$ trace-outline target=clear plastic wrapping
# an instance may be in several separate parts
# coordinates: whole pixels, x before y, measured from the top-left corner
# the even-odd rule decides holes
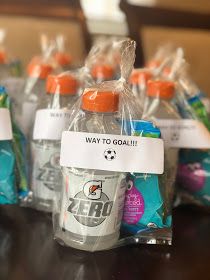
[[[45,86],[46,80],[49,74],[55,72],[55,66],[52,59],[52,53],[55,48],[54,42],[51,42],[47,44],[42,43],[43,53],[41,57],[39,56],[34,57],[30,62],[27,67],[27,77],[19,101],[20,105],[16,113],[16,117],[19,124],[21,128],[27,136],[30,136],[31,131],[33,124],[36,109],[43,97],[45,93]],[[42,40],[42,42],[46,40]]]
[[[210,166],[208,163],[210,158],[209,149],[202,149],[201,145],[200,149],[195,149],[197,146],[193,149],[182,149],[180,152],[178,171],[177,177],[178,195],[182,203],[195,203],[204,206],[210,206],[209,172]],[[174,101],[181,114],[184,119],[191,119],[199,122],[203,127],[201,131],[196,133],[200,133],[200,140],[197,140],[202,143],[202,138],[203,136],[201,132],[205,129],[208,130],[208,134],[210,135],[210,121],[208,113],[208,101],[206,104],[205,100],[208,100],[195,83],[190,76],[187,68],[183,66],[177,78],[177,99]],[[207,147],[210,148],[210,141],[209,139]]]
[[[72,69],[73,65],[73,59],[71,55],[66,51],[65,46],[65,39],[64,35],[60,34],[56,36],[56,50],[54,54],[54,58],[57,63],[63,70],[63,71],[67,71],[71,69]]]
[[[71,111],[69,130],[63,132],[61,148],[61,160],[63,184],[62,191],[56,193],[53,215],[53,219],[55,238],[62,244],[83,250],[91,251],[102,250],[132,243],[171,243],[171,219],[163,184],[161,187],[157,176],[163,172],[163,147],[160,132],[151,122],[140,120],[142,113],[128,84],[128,80],[133,67],[135,56],[135,42],[128,39],[119,43],[121,76],[119,80],[104,82],[86,89]],[[137,147],[139,141],[151,141],[150,148],[154,145],[160,145],[154,155],[154,162],[159,163],[151,170],[151,162],[145,155],[143,160],[137,153],[142,152]],[[135,195],[130,201],[139,203],[137,209],[128,206],[128,199],[131,193]],[[146,194],[142,192],[141,187],[145,184]],[[132,215],[137,217],[132,221]],[[143,153],[147,150],[142,148]]]
[[[190,76],[189,69],[189,65],[186,63],[183,49],[179,48],[175,49],[169,53],[162,48],[161,56],[163,61],[167,61],[167,62],[159,74],[166,79],[175,83],[176,87],[176,94],[173,100],[173,104],[177,109],[182,119],[178,126],[174,126],[174,138],[177,146],[181,148],[179,156],[179,161],[177,177],[177,203],[195,203],[204,206],[209,206],[210,191],[209,188],[209,159],[210,137],[209,131],[210,129],[210,122],[208,113],[209,107],[208,97],[203,93]],[[187,129],[185,133],[183,133],[186,127]]]
[[[127,39],[107,38],[103,38],[103,37],[98,40],[92,48],[86,60],[86,64],[89,69],[91,74],[93,78],[97,83],[102,83],[100,82],[118,79],[120,78],[120,64],[123,64],[120,62],[121,58],[121,51],[120,51],[122,43],[122,42]]]

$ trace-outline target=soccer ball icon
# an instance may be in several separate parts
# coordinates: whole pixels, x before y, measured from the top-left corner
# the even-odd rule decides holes
[[[180,136],[179,134],[180,133],[175,131],[172,135],[171,138],[172,141],[178,141]]]
[[[104,156],[106,160],[110,161],[115,159],[116,157],[116,151],[110,148],[110,149],[105,150],[104,152]]]

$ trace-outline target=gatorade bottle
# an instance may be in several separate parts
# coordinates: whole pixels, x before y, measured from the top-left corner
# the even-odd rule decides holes
[[[69,246],[83,250],[92,251],[105,249],[114,245],[118,239],[121,221],[126,187],[123,179],[125,175],[119,172],[86,169],[71,168],[63,167],[63,174],[64,182],[61,201],[61,211],[57,222],[55,218],[55,225],[59,223],[55,228],[56,237]],[[115,121],[119,106],[119,93],[110,91],[90,90],[86,90],[82,97],[81,110],[81,117],[77,117],[70,128],[71,131],[93,133],[121,135],[121,128],[119,122]]]
[[[39,210],[48,211],[52,211],[52,204],[54,196],[54,189],[58,192],[61,190],[62,178],[59,162],[60,156],[60,142],[62,131],[68,128],[70,110],[77,98],[78,84],[77,80],[72,76],[68,74],[61,74],[57,76],[49,74],[46,85],[47,97],[45,105],[39,108],[36,115],[32,145],[32,160],[33,164],[32,175],[32,188],[34,196],[34,206]]]
[[[148,81],[147,88],[147,96],[145,102],[143,118],[149,118],[153,120],[159,126],[161,131],[161,126],[165,124],[165,121],[170,120],[176,120],[181,118],[175,108],[171,103],[172,100],[175,94],[175,85],[173,82],[161,80],[157,80],[153,81]],[[165,201],[169,201],[169,206],[173,196],[174,190],[173,186],[175,181],[178,159],[178,149],[174,148],[167,147],[165,144],[165,170],[164,174],[160,178],[165,188],[163,188],[166,193],[164,195],[170,197]],[[178,137],[175,131],[173,137]]]
[[[100,82],[114,80],[115,78],[115,71],[112,65],[108,64],[97,64],[93,66],[91,70],[91,74],[93,78],[97,83],[102,83]]]
[[[31,63],[29,65],[27,70],[28,72],[28,77],[25,84],[23,100],[22,105],[21,120],[20,118],[19,123],[21,124],[22,130],[26,133],[24,134],[28,135],[33,124],[37,107],[39,103],[43,98],[45,91],[45,85],[47,76],[53,71],[53,69],[51,65],[46,63],[41,62],[39,59],[33,59]]]

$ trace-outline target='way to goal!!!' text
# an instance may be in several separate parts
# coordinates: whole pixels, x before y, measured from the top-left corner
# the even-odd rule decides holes
[[[99,144],[103,144],[110,145],[110,144],[122,146],[122,145],[129,146],[137,146],[137,141],[133,140],[129,140],[113,139],[113,140],[109,138],[101,138],[89,137],[84,138],[86,139],[86,143]]]

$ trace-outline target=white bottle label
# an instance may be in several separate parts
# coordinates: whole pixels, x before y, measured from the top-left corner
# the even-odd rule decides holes
[[[62,184],[62,176],[59,163],[60,155],[60,151],[59,147],[48,146],[44,146],[36,143],[32,143],[32,158],[33,162],[32,181],[32,189],[34,193],[34,196],[40,198],[44,200],[52,200],[54,197],[54,190],[61,190]]]
[[[163,167],[164,163],[164,148],[162,139],[141,137],[137,136],[129,136],[117,135],[101,134],[65,131],[62,135],[61,150],[61,158],[60,162],[61,166],[89,169],[123,172],[136,172],[143,173],[162,174],[164,169]]]
[[[88,236],[103,236],[115,233],[119,230],[122,217],[126,186],[122,175],[118,173],[111,175],[96,175],[89,173],[78,174],[68,171],[68,169],[64,169],[64,182],[62,202],[61,206],[60,223],[61,228],[79,235]]]
[[[166,145],[167,146],[177,148],[188,148],[205,149],[209,149],[210,147],[210,133],[206,127],[205,128],[204,124],[196,120],[187,119],[177,120],[173,120],[157,119],[156,121],[156,125],[160,128],[162,137],[163,138]]]
[[[62,132],[67,129],[68,129],[70,116],[70,111],[66,109],[41,109],[43,110],[38,110],[36,113],[35,121],[33,134],[33,138],[34,140],[38,139],[53,140],[60,140],[61,138]]]
[[[13,138],[12,133],[12,129],[10,113],[8,109],[6,108],[0,108],[0,140],[11,140]]]

